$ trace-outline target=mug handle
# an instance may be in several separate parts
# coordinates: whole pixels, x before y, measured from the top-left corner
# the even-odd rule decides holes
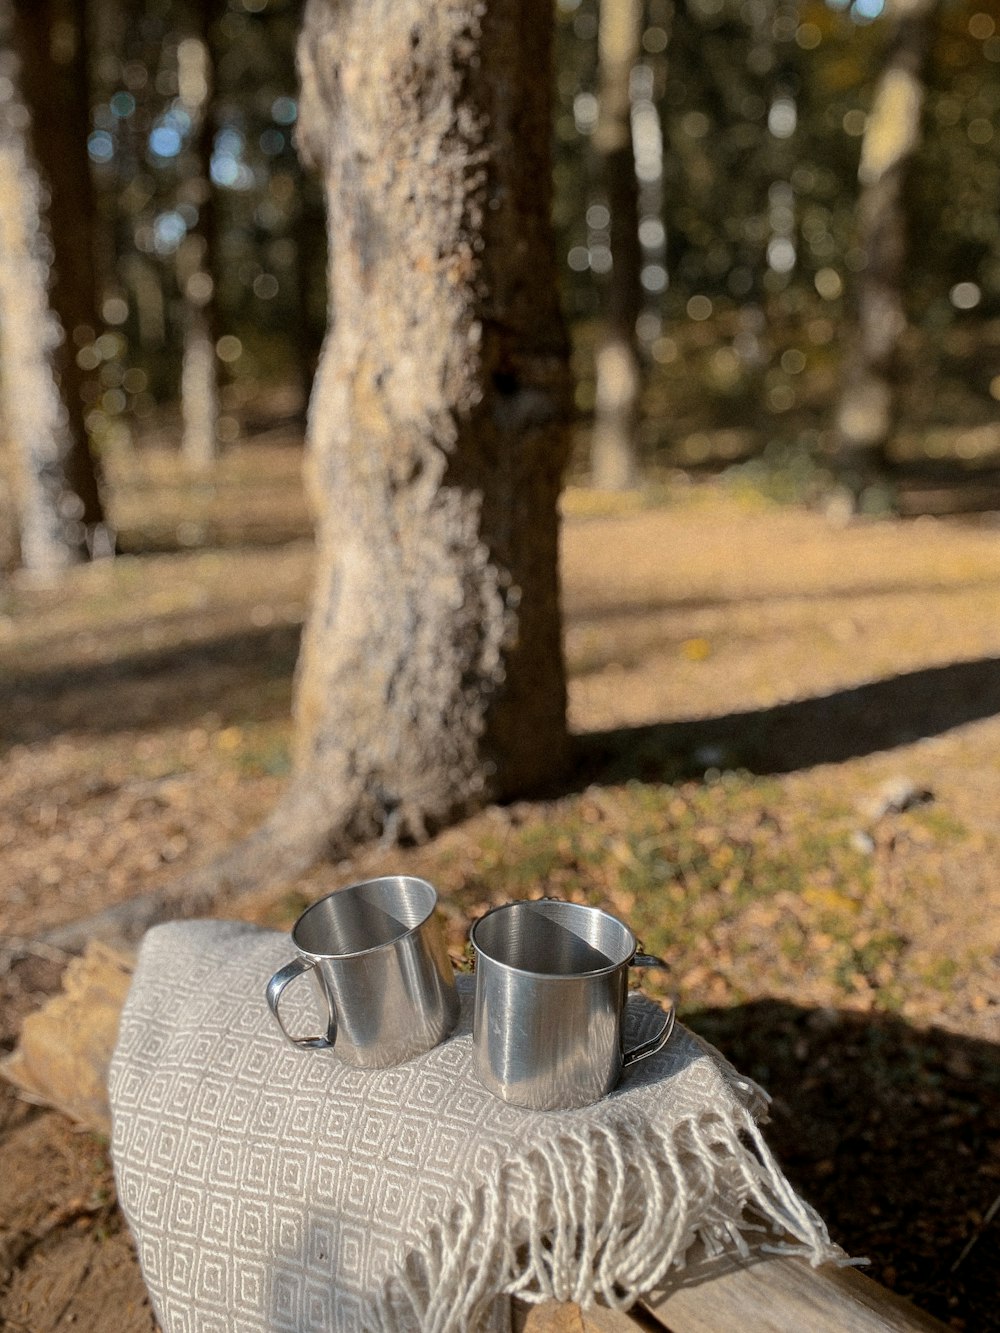
[[[279,1000],[287,985],[298,976],[309,970],[314,966],[313,962],[300,957],[295,959],[280,969],[270,978],[266,988],[267,1003],[283,1034],[290,1043],[298,1048],[313,1049],[323,1049],[333,1047],[337,1029],[336,1018],[328,996],[328,1007],[329,1017],[327,1035],[323,1037],[298,1038],[289,1033],[284,1024],[279,1011]]]
[[[623,1069],[662,1050],[669,1040],[675,1024],[676,1012],[675,1006],[672,1001],[661,1029],[651,1038],[624,1052],[622,1064]],[[629,967],[644,968],[654,968],[669,972],[669,966],[660,958],[643,954],[636,954]]]

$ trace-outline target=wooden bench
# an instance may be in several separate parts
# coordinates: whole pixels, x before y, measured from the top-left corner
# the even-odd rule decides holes
[[[805,1260],[778,1256],[757,1256],[744,1264],[704,1265],[699,1271],[686,1274],[669,1292],[642,1302],[639,1308],[626,1313],[600,1309],[582,1312],[576,1307],[551,1302],[533,1309],[519,1305],[515,1327],[518,1333],[648,1333],[787,1333],[927,1333],[946,1327],[854,1268],[822,1267],[814,1270]]]
[[[517,1305],[515,1324],[516,1333],[634,1333],[638,1330],[678,1333],[866,1333],[926,1333],[946,1327],[853,1268],[811,1267],[805,1260],[755,1253],[744,1263],[729,1257],[720,1263],[695,1255],[666,1291],[652,1296],[627,1313],[598,1308],[583,1312],[577,1306],[551,1302],[538,1306]],[[0,1066],[0,1070],[30,1098],[62,1110],[78,1122],[105,1134],[111,1129],[106,1089],[107,1070],[116,1037],[119,1013],[130,983],[132,959],[96,942],[65,968],[62,991],[26,1020],[17,1050]]]

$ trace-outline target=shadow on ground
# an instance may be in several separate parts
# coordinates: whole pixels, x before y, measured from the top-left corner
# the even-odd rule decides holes
[[[825,605],[862,599],[891,598],[918,593],[929,597],[974,589],[1000,587],[1000,577],[985,575],[980,577],[963,579],[960,585],[954,582],[900,581],[891,584],[884,581],[850,585],[840,588],[823,588],[822,592],[780,589],[760,592],[739,591],[729,595],[685,594],[633,601],[623,600],[614,605],[600,603],[579,605],[570,618],[573,628],[584,628],[630,624],[635,618],[654,617],[677,611],[693,612],[723,609],[730,606],[765,606],[789,602],[807,602],[820,597]],[[690,628],[678,626],[677,639],[690,638]],[[672,635],[663,641],[672,641]]]
[[[945,460],[935,464],[928,460],[899,465],[892,475],[898,486],[900,515],[907,518],[929,515],[937,517],[965,517],[983,522],[982,515],[989,515],[993,522],[1000,507],[1000,469],[988,466],[964,468]]]
[[[234,550],[279,547],[313,536],[312,530],[306,521],[290,522],[280,526],[270,521],[253,522],[246,520],[228,522],[210,521],[196,525],[195,540],[182,540],[187,520],[182,520],[179,524],[147,523],[143,525],[133,524],[118,534],[116,548],[119,555],[139,556],[189,554],[193,550]]]
[[[756,774],[780,774],[825,763],[835,763],[911,743],[1000,713],[1000,658],[990,657],[909,672],[824,695],[767,708],[690,721],[661,723],[578,736],[577,782],[640,780],[671,780],[713,767],[745,769]]]
[[[834,1239],[853,1255],[871,1258],[870,1274],[943,1320],[980,1333],[1000,1329],[996,1281],[1000,1266],[1000,1216],[984,1224],[990,1206],[1000,1193],[1000,1047],[935,1029],[918,1030],[896,1017],[803,1007],[765,999],[740,1006],[683,1014],[685,1022],[719,1048],[740,1070],[761,1082],[774,1096],[766,1137],[790,1179],[826,1220]]]
[[[777,774],[853,758],[910,743],[1000,713],[1000,658],[989,657],[910,672],[792,703],[714,717],[588,733],[577,736],[573,788],[597,782],[673,780],[712,768],[742,768],[757,774]],[[129,654],[110,661],[38,670],[0,672],[0,745],[32,742],[66,730],[103,735],[159,724],[168,716],[175,725],[193,722],[211,710],[226,724],[288,716],[301,627],[294,625],[229,633],[210,640]]]
[[[166,719],[173,727],[193,723],[212,711],[223,725],[286,718],[290,712],[291,682],[302,629],[296,624],[223,635],[208,641],[134,653],[103,662],[40,670],[0,672],[0,746],[34,742],[64,731],[100,734],[163,726]]]

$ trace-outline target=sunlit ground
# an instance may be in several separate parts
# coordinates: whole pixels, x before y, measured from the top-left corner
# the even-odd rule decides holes
[[[667,958],[681,1015],[775,1093],[771,1140],[788,1171],[847,1247],[875,1258],[874,1274],[942,1314],[988,1308],[992,1249],[984,1238],[956,1277],[949,1268],[983,1220],[1000,1178],[995,1149],[996,1066],[1000,769],[1000,547],[991,528],[931,519],[832,526],[820,513],[771,504],[742,479],[693,485],[677,478],[631,500],[570,488],[564,499],[563,569],[571,722],[581,746],[579,783],[548,799],[487,810],[417,849],[365,848],[343,863],[267,889],[238,910],[263,923],[286,927],[305,902],[356,877],[408,868],[439,886],[454,957],[463,960],[469,919],[495,901],[546,892],[603,904],[631,922],[647,948]],[[291,680],[312,565],[294,448],[243,445],[210,483],[186,481],[157,454],[117,500],[127,546],[156,551],[76,570],[58,587],[13,580],[1,594],[0,647],[4,763],[0,770],[0,918],[5,932],[26,936],[160,886],[249,830],[274,804],[288,775]],[[45,1152],[62,1151],[58,1117],[36,1122]],[[195,536],[186,522],[233,546],[165,550]],[[127,1245],[113,1232],[102,1262],[129,1265]],[[14,988],[11,1015],[30,1000]]]
[[[906,684],[925,668],[1000,657],[1000,549],[991,530],[926,519],[832,527],[819,514],[775,506],[746,488],[673,482],[652,504],[570,488],[564,499],[563,573],[571,726],[578,735],[739,714],[722,737],[619,735],[597,792],[538,808],[522,824],[488,814],[417,853],[463,902],[546,889],[605,895],[626,909],[690,979],[689,1001],[798,990],[815,1002],[886,1006],[984,1032],[991,1019],[987,962],[995,942],[983,922],[981,894],[993,892],[983,861],[997,834],[1000,768],[990,712],[954,732],[923,738]],[[73,572],[62,587],[15,582],[4,595],[2,628],[8,755],[0,780],[0,800],[14,816],[4,831],[4,915],[10,931],[28,934],[161,884],[251,827],[274,802],[288,770],[291,675],[309,592],[311,546],[305,536],[285,544],[126,557]],[[140,532],[165,544],[176,513],[239,542],[269,524],[272,537],[305,527],[296,451],[279,445],[235,450],[213,483],[185,481],[155,454],[143,480],[118,501],[127,541]],[[748,739],[773,707],[896,677],[900,688],[875,705],[888,713],[856,758],[771,777],[750,776],[762,759]],[[934,800],[879,822],[864,813],[882,783],[900,773]],[[801,747],[830,720],[807,712],[781,744]],[[349,871],[318,870],[301,893],[312,894]],[[709,781],[656,784],[709,769]],[[958,958],[964,985],[950,984]],[[365,852],[365,865],[392,855]]]

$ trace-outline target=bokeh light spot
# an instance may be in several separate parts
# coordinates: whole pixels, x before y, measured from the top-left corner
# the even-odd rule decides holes
[[[818,270],[814,278],[814,284],[819,295],[825,300],[836,300],[843,292],[843,283],[841,277],[833,268],[825,267]]]
[[[589,252],[589,262],[591,270],[596,273],[602,275],[610,273],[613,266],[612,254],[609,245],[598,244],[590,247]]]
[[[796,253],[794,244],[788,237],[778,236],[771,239],[768,244],[767,251],[767,259],[769,267],[775,272],[782,274],[790,273],[794,269],[796,261]]]
[[[967,128],[967,134],[970,141],[978,145],[985,145],[992,140],[994,131],[991,122],[984,117],[978,117],[971,120]]]
[[[134,96],[130,93],[123,91],[119,91],[111,97],[109,105],[113,115],[120,119],[126,119],[135,112],[136,104]]]
[[[702,294],[696,294],[689,299],[686,306],[688,317],[696,321],[704,321],[711,317],[713,310],[713,303],[708,297]]]
[[[153,226],[154,247],[157,253],[164,254],[174,253],[187,231],[187,224],[179,210],[170,210],[159,215],[155,220]]]
[[[669,337],[661,336],[654,341],[650,350],[653,357],[656,362],[663,365],[669,364],[676,360],[678,355],[678,347],[676,341]]]
[[[262,273],[256,277],[253,283],[253,292],[259,299],[268,300],[277,295],[279,288],[279,284],[275,276],[269,273]]]
[[[99,163],[105,163],[110,161],[114,154],[114,146],[112,137],[107,131],[97,130],[90,134],[87,141],[88,153],[92,160]]]
[[[697,140],[705,137],[709,133],[710,123],[707,116],[699,111],[690,111],[683,116],[681,122],[681,129],[685,136]]]
[[[797,124],[797,110],[794,101],[787,97],[779,97],[774,100],[769,109],[768,116],[768,129],[774,138],[785,139],[790,138],[795,132]]]
[[[650,264],[643,266],[640,275],[641,284],[646,291],[655,294],[663,292],[668,287],[668,275],[666,269],[661,264]]]
[[[286,96],[280,96],[273,101],[271,107],[272,120],[281,125],[290,125],[294,123],[297,117],[297,104],[294,98]]]
[[[230,364],[238,360],[242,354],[243,348],[240,339],[232,335],[223,335],[216,344],[216,352],[219,359],[225,363]]]
[[[663,222],[659,218],[647,217],[640,221],[638,231],[640,243],[647,249],[657,249],[665,243],[665,230]]]
[[[149,138],[150,149],[156,156],[167,159],[176,156],[180,151],[182,140],[177,127],[171,124],[156,126],[151,132]]]
[[[959,283],[952,287],[949,295],[952,305],[959,310],[970,310],[977,306],[981,299],[981,288],[975,283],[967,281]]]
[[[107,323],[116,325],[124,323],[128,317],[128,303],[122,298],[115,295],[104,300],[102,307],[102,316]]]
[[[577,130],[581,134],[590,134],[596,125],[598,113],[598,105],[597,98],[590,92],[581,92],[576,95],[573,101],[573,110],[574,120]]]

